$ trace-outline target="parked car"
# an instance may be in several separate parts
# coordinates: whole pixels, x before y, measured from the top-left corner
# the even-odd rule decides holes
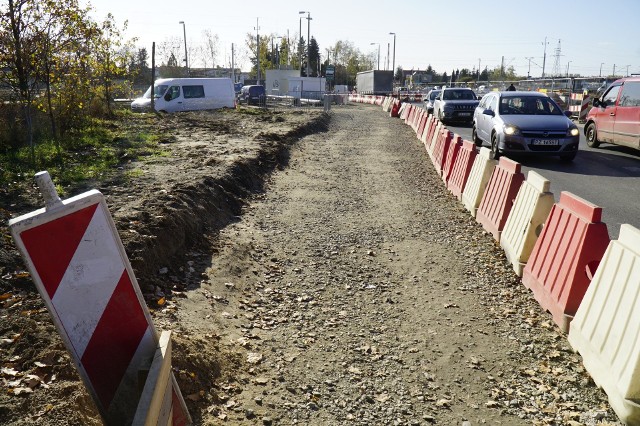
[[[606,142],[640,149],[640,77],[630,77],[617,80],[611,84],[600,98],[594,99],[593,105],[586,118],[584,131],[587,141],[587,145],[594,148],[599,146],[601,142]]]
[[[478,104],[477,96],[470,88],[452,88],[446,87],[441,90],[434,102],[433,113],[438,119],[444,123],[457,121],[460,122],[471,123],[473,119],[473,113]]]
[[[496,159],[502,154],[527,154],[559,156],[561,160],[572,161],[578,152],[579,138],[579,131],[577,127],[568,117],[571,113],[567,111],[563,111],[553,100],[543,93],[535,92],[503,91],[505,92],[491,92],[484,96],[475,110],[473,120],[472,138],[477,145],[489,144],[491,148],[491,157]]]
[[[153,88],[154,107],[156,111],[169,113],[183,111],[204,110],[235,107],[235,96],[232,82],[230,78],[171,78],[156,80],[154,86],[149,88],[142,97],[134,100],[131,104],[131,110],[135,112],[149,111],[151,107],[151,94]]]
[[[265,90],[264,86],[260,85],[248,85],[242,87],[239,97],[239,103],[245,103],[248,105],[263,105],[265,98]]]
[[[434,101],[441,91],[442,90],[435,89],[431,89],[427,94],[424,101],[425,105],[425,107],[428,113],[432,114],[434,109]]]

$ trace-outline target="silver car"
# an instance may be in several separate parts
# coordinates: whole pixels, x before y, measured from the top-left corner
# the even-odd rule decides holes
[[[495,160],[502,154],[527,154],[559,156],[561,160],[572,161],[578,152],[579,138],[579,128],[568,118],[569,112],[563,112],[559,106],[550,98],[543,93],[531,92],[507,91],[503,92],[492,92],[484,96],[474,112],[472,133],[474,142],[479,146],[486,142],[491,148],[491,155]]]
[[[437,89],[433,89],[428,92],[424,101],[425,105],[425,107],[428,113],[432,114],[434,109],[434,102],[437,97],[441,91],[441,90]]]

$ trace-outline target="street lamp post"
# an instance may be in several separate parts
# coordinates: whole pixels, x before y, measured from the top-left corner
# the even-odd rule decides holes
[[[180,23],[183,27],[184,40],[185,56],[184,63],[185,61],[185,67],[187,71],[187,77],[189,74],[188,60],[187,49],[186,30],[186,26],[184,21],[179,21],[179,25]]]
[[[569,69],[570,63],[573,61],[568,61],[567,65],[566,74],[567,79],[569,76]]]
[[[390,32],[389,35],[393,35],[394,42],[393,43],[393,59],[392,70],[394,78],[393,78],[395,81],[395,61],[396,43],[396,33],[392,32]]]
[[[600,66],[599,78],[600,77],[602,76],[602,67],[604,64],[604,62],[602,62]]]
[[[379,70],[380,62],[380,43],[377,43],[373,42],[369,44],[372,45],[378,45],[377,60],[377,70]]]
[[[545,37],[545,40],[543,44],[544,46],[543,62],[542,71],[542,79],[544,79],[545,75],[546,56],[546,47],[548,43],[547,42],[547,37]]]
[[[310,16],[310,12],[308,11],[300,11],[299,14],[302,14],[307,13],[307,18],[305,18],[308,22],[308,27],[307,48],[307,68],[306,66],[307,72],[307,77],[309,77],[310,73],[310,43],[310,20],[312,19]]]

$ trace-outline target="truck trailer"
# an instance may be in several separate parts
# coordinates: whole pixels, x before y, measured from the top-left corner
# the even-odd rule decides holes
[[[370,70],[357,73],[356,78],[356,89],[359,94],[368,94],[379,95],[391,93],[393,86],[393,71],[377,70]]]

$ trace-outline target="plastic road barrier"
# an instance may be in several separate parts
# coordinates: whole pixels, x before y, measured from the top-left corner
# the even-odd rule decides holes
[[[438,141],[434,149],[432,158],[433,162],[438,174],[442,176],[446,159],[446,154],[448,151],[453,138],[453,133],[445,128],[443,128],[441,132],[441,136]]]
[[[485,191],[490,178],[497,163],[497,161],[490,158],[491,151],[485,147],[481,147],[479,153],[475,159],[468,179],[462,194],[462,202],[466,209],[469,210],[472,216],[476,218],[476,213]]]
[[[574,317],[569,330],[568,340],[572,347],[582,355],[584,366],[596,383],[607,393],[610,404],[622,422],[629,425],[640,425],[640,346],[637,339],[640,334],[640,316],[638,312],[640,304],[640,230],[624,223],[620,230],[619,239],[611,241]]]
[[[171,331],[163,331],[160,337],[158,347],[155,352],[154,356],[138,405],[133,421],[131,426],[169,426],[186,423],[187,419],[179,416],[179,410],[174,409],[180,404],[174,389],[174,379],[171,373]]]
[[[427,113],[425,111],[422,115],[420,122],[418,126],[416,135],[419,140],[421,140],[422,136],[422,135],[425,131],[426,125],[429,117]]]
[[[404,116],[406,115],[406,111],[409,107],[409,104],[407,103],[400,103],[400,107],[398,111],[398,117],[403,120],[404,120]]]
[[[399,113],[401,109],[401,104],[399,100],[394,100],[390,111],[390,117],[399,117]]]
[[[522,172],[520,164],[506,157],[501,157],[498,164],[494,169],[486,188],[476,214],[476,219],[483,227],[487,231],[492,234],[496,241],[500,241],[500,236],[513,205],[516,196],[524,180],[524,176]]]
[[[424,129],[421,135],[420,136],[420,140],[423,144],[425,146],[425,150],[427,148],[427,144],[428,136],[431,130],[431,128],[433,124],[434,119],[433,115],[429,114],[427,114],[427,118]]]
[[[542,176],[534,171],[528,171],[527,179],[521,186],[500,237],[500,245],[504,250],[507,258],[512,265],[517,275],[521,277],[524,266],[528,260],[531,252],[554,203],[554,196],[549,190],[550,182]]]
[[[563,191],[557,204],[553,206],[546,224],[535,245],[523,272],[522,283],[532,290],[536,299],[542,307],[551,313],[555,322],[564,332],[568,331],[570,321],[575,314],[588,287],[591,279],[609,243],[609,238],[606,224],[601,222],[601,208],[568,192]]]
[[[470,175],[473,164],[477,154],[476,148],[473,142],[464,140],[458,154],[450,177],[447,183],[447,187],[457,199],[461,200],[463,191]]]
[[[47,172],[40,172],[35,176],[45,199],[45,208],[10,220],[9,227],[37,288],[68,350],[79,373],[107,424],[130,424],[138,404],[140,384],[139,379],[140,373],[148,368],[153,358],[158,341],[157,334],[103,196],[99,191],[93,190],[64,201],[60,200]],[[189,416],[177,386],[180,403],[175,412],[188,420],[185,424],[190,423]]]
[[[453,168],[459,152],[462,145],[462,139],[458,134],[454,134],[446,152],[444,162],[442,173],[442,178],[446,186],[453,171]]]
[[[438,120],[431,137],[431,141],[427,150],[433,162],[433,153],[436,146],[439,140],[442,135],[442,130],[445,126]]]

